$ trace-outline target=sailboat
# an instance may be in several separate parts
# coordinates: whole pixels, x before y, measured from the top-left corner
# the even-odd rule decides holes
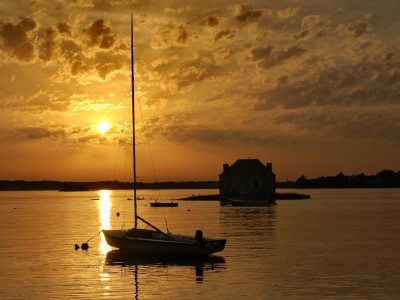
[[[131,15],[131,72],[132,106],[132,127],[133,141],[132,145],[133,167],[133,182],[134,216],[134,227],[130,229],[103,229],[102,231],[108,244],[113,247],[117,248],[124,252],[129,252],[135,255],[168,256],[176,257],[183,256],[204,256],[219,252],[225,249],[226,239],[204,237],[202,230],[196,230],[195,235],[191,236],[178,234],[173,234],[169,232],[164,232],[138,215],[137,208],[137,197],[136,193],[137,189],[136,162],[135,110],[134,107],[135,100],[134,93],[134,69],[133,46],[133,15]],[[142,222],[148,227],[144,228],[138,228],[138,221]]]

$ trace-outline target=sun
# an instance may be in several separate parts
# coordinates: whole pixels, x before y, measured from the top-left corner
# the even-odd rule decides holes
[[[103,134],[109,130],[111,129],[111,127],[110,123],[103,121],[99,123],[98,122],[97,128],[99,132]]]

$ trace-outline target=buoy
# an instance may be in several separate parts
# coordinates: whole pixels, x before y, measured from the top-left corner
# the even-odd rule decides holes
[[[75,251],[79,249],[80,248],[78,244],[75,244]]]
[[[83,250],[88,250],[89,246],[88,243],[82,243],[81,248]]]
[[[117,211],[116,216],[119,217],[120,215],[119,211],[118,213]]]

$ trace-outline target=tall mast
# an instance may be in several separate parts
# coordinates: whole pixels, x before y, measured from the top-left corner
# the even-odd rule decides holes
[[[134,227],[136,230],[137,226],[137,200],[136,191],[137,187],[136,164],[136,142],[135,119],[135,112],[134,89],[134,63],[133,40],[133,14],[131,14],[131,86],[132,108],[132,134],[133,138],[132,142],[133,174],[133,178],[134,200]]]

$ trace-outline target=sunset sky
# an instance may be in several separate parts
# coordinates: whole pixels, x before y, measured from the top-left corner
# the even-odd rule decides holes
[[[336,0],[328,1],[312,0],[230,1],[81,0],[29,1],[16,0],[0,2],[0,180],[56,180],[79,181],[104,180],[131,180],[128,157],[131,142],[130,73],[130,13],[134,15],[135,96],[137,101],[138,167],[139,181],[192,180],[217,180],[224,162],[231,164],[240,158],[259,158],[263,163],[272,162],[278,181],[295,180],[302,175],[309,178],[339,174],[374,174],[384,169],[400,170],[400,6],[398,0]]]

